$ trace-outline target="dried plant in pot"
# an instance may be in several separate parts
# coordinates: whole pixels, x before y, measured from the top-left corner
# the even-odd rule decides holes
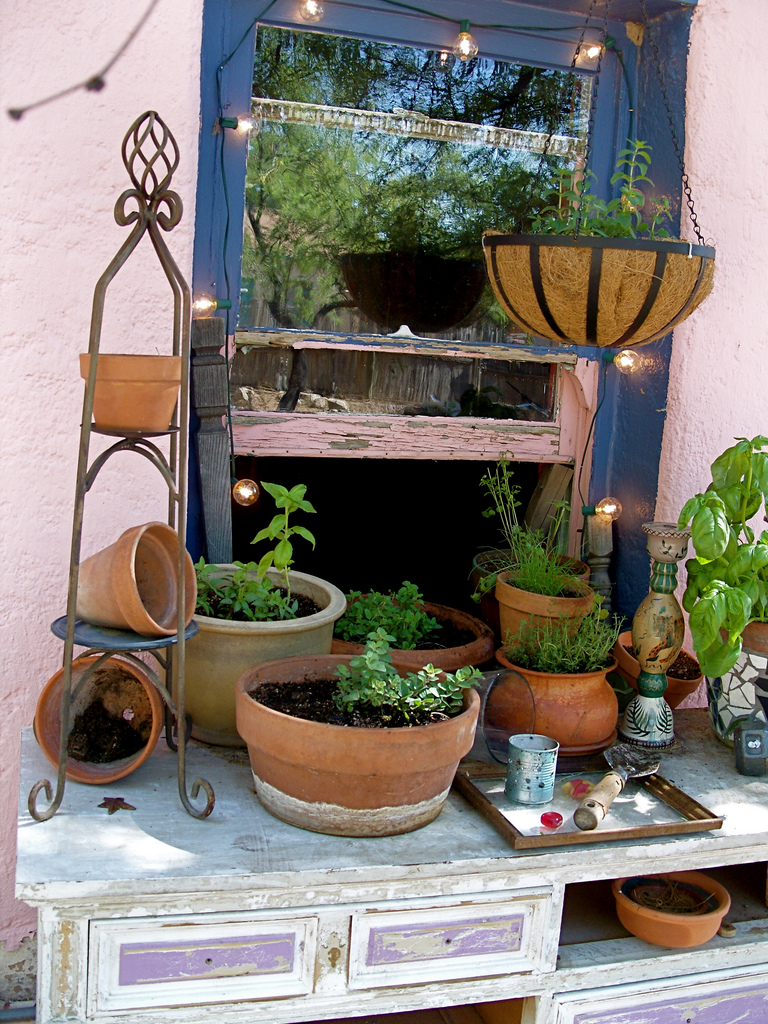
[[[672,872],[659,875],[615,879],[611,884],[619,920],[633,935],[658,946],[684,948],[701,945],[714,937],[731,905],[730,895],[724,887],[706,874],[692,872]]]
[[[186,709],[193,718],[192,736],[204,742],[226,746],[243,746],[235,721],[235,688],[238,677],[248,668],[263,661],[298,655],[328,654],[331,649],[334,622],[343,614],[347,603],[341,591],[328,581],[292,570],[294,535],[315,542],[311,532],[290,522],[290,515],[298,511],[315,512],[305,497],[306,489],[302,484],[289,489],[279,485],[262,482],[261,486],[274,498],[281,510],[254,540],[274,539],[279,543],[258,562],[206,565],[202,559],[197,565],[198,603],[194,618],[200,632],[186,644]]]
[[[400,834],[426,825],[440,813],[459,761],[472,748],[480,701],[470,684],[480,674],[467,666],[450,675],[428,667],[412,673],[390,654],[388,634],[381,630],[371,636],[362,655],[295,657],[258,665],[245,672],[237,682],[237,727],[247,743],[257,796],[271,814],[300,827],[328,834],[351,836],[378,836]],[[319,691],[329,709],[321,716],[314,694]]]
[[[535,718],[535,731],[558,741],[561,755],[572,756],[600,752],[615,739],[618,716],[618,699],[606,677],[617,665],[611,654],[619,632],[619,625],[610,623],[600,610],[598,601],[593,599],[591,610],[576,628],[567,620],[525,621],[515,635],[509,633],[504,646],[495,656],[503,667],[519,672],[526,680],[533,698]],[[505,729],[511,733],[531,731],[529,696],[512,688]],[[504,712],[496,708],[497,719]]]
[[[620,195],[606,203],[593,194],[594,176],[590,171],[580,177],[566,169],[549,205],[533,223],[533,234],[512,235],[488,232],[482,237],[488,273],[496,298],[517,325],[535,335],[553,341],[605,347],[630,347],[660,338],[692,313],[711,292],[714,279],[715,250],[708,246],[671,239],[663,223],[670,211],[667,199],[657,201],[651,213],[642,187],[652,184],[647,174],[650,163],[650,146],[638,139],[620,153],[611,184],[620,183]]]
[[[400,664],[415,670],[429,664],[450,672],[467,665],[480,665],[492,658],[495,645],[492,631],[487,624],[463,611],[425,601],[415,585],[406,580],[397,591],[388,593],[372,591],[367,593],[353,592],[347,595],[348,602],[345,614],[336,623],[332,650],[334,654],[354,655],[362,653],[369,634],[382,627],[392,638],[391,643]]]

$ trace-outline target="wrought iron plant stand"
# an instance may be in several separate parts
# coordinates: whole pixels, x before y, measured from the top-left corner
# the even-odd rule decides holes
[[[64,641],[60,739],[56,792],[48,779],[39,780],[30,791],[28,805],[31,816],[39,822],[51,818],[61,806],[65,787],[70,714],[73,700],[72,683],[73,646],[87,647],[84,654],[97,656],[77,683],[78,690],[101,664],[117,652],[123,660],[141,665],[164,700],[166,743],[177,752],[178,785],[181,802],[191,816],[202,819],[212,812],[215,797],[210,783],[197,778],[187,794],[185,747],[187,727],[184,689],[185,641],[198,631],[193,623],[185,628],[185,587],[177,585],[176,633],[160,638],[89,624],[76,617],[76,606],[85,497],[105,463],[117,453],[134,452],[146,458],[159,472],[169,488],[168,522],[178,536],[177,563],[178,581],[184,581],[187,556],[185,543],[188,443],[190,327],[191,306],[190,291],[165,242],[163,233],[172,230],[182,218],[182,201],[169,187],[179,161],[179,150],[172,133],[153,110],[142,114],[128,130],[122,144],[122,158],[133,187],[120,194],[114,207],[117,225],[134,227],[98,281],[94,292],[89,343],[89,365],[83,403],[70,562],[67,613],[52,624],[53,633]],[[170,428],[162,431],[106,430],[91,423],[106,290],[146,233],[149,237],[173,295],[173,356],[181,356],[181,382],[179,396]],[[89,465],[90,436],[93,431],[120,437]],[[165,671],[165,684],[157,673],[136,656],[138,652],[150,652]],[[168,458],[150,438],[170,434]],[[201,807],[192,804],[202,788],[207,802]],[[37,799],[42,790],[50,804],[38,810]],[[174,741],[174,717],[180,741]],[[174,700],[166,684],[171,679]]]

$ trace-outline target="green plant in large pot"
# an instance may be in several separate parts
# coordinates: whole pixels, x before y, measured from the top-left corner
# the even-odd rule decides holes
[[[534,222],[531,235],[486,232],[483,239],[488,274],[497,299],[516,324],[535,335],[555,342],[626,347],[642,344],[661,337],[692,313],[711,292],[714,278],[715,248],[670,238],[664,223],[670,211],[666,198],[650,203],[643,190],[653,185],[648,175],[651,147],[638,139],[620,153],[611,185],[619,185],[619,195],[605,203],[594,194],[595,174],[564,171],[548,206]]]
[[[557,543],[569,506],[564,502],[554,503],[548,530],[533,530],[518,518],[518,488],[513,482],[513,471],[509,459],[502,458],[482,476],[480,482],[489,500],[489,506],[483,513],[484,518],[495,518],[499,524],[505,546],[481,552],[474,560],[471,579],[474,587],[473,599],[479,603],[484,619],[499,637],[510,630],[514,631],[526,615],[535,614],[545,617],[568,612],[577,616],[584,614],[589,606],[589,600],[550,604],[549,597],[570,597],[576,586],[576,595],[584,598],[585,594],[577,584],[587,584],[590,570],[586,563],[557,552]],[[532,593],[547,599],[541,601],[527,597]],[[503,611],[497,595],[497,589],[502,595]],[[497,587],[501,575],[502,587]]]
[[[362,655],[295,657],[254,666],[243,673],[237,684],[237,727],[247,743],[257,796],[268,811],[289,823],[318,832],[348,836],[378,836],[398,834],[422,827],[438,816],[450,788],[459,760],[472,748],[480,701],[471,684],[480,674],[468,666],[448,675],[429,665],[413,673],[390,652],[391,637],[381,628],[370,636]]]
[[[744,647],[758,654],[768,655],[768,530],[757,535],[750,523],[759,513],[765,518],[768,484],[768,438],[759,435],[751,439],[738,438],[735,445],[725,450],[711,465],[711,480],[706,490],[688,500],[681,511],[678,524],[681,529],[690,524],[695,557],[686,561],[687,583],[682,605],[689,614],[689,625],[694,645],[704,676],[721,677],[736,665]]]
[[[597,600],[593,600],[592,607],[576,629],[566,620],[523,623],[516,635],[507,635],[504,646],[495,656],[503,667],[517,671],[525,678],[533,698],[536,732],[558,740],[563,755],[577,755],[600,752],[615,739],[618,716],[618,699],[606,676],[617,667],[612,652],[620,631],[620,625],[608,621]],[[510,733],[531,731],[529,694],[511,686],[506,725]],[[501,721],[500,708],[496,708],[497,722]]]
[[[275,547],[266,552],[258,562],[206,565],[202,560],[197,564],[198,602],[195,617],[200,632],[186,644],[186,708],[192,717],[192,736],[204,742],[229,746],[243,746],[235,721],[235,683],[244,670],[260,662],[295,655],[329,654],[335,621],[343,614],[347,603],[341,591],[326,580],[293,570],[293,538],[300,537],[315,545],[314,536],[304,527],[291,522],[292,513],[316,511],[305,498],[306,487],[300,484],[290,488],[262,481],[261,487],[273,498],[279,511],[253,541],[276,540]]]
[[[354,591],[349,593],[346,612],[337,622],[334,630],[333,653],[349,655],[361,654],[370,634],[381,628],[390,635],[395,655],[401,664],[415,670],[429,663],[448,672],[467,665],[480,665],[492,658],[494,649],[494,634],[485,623],[464,611],[425,601],[415,584],[405,581],[398,590],[386,593],[375,591],[364,593]]]

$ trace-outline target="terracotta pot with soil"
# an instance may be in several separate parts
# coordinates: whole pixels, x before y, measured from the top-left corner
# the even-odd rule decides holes
[[[159,637],[175,635],[177,631],[178,597],[178,534],[169,526],[161,522],[152,522],[126,530],[115,543],[86,559],[79,567],[76,613],[79,618],[96,625],[133,631],[143,636]],[[192,620],[197,591],[194,567],[189,554],[185,552],[184,594],[185,626]]]
[[[237,682],[237,726],[247,744],[257,794],[264,807],[278,818],[310,830],[342,836],[385,836],[411,831],[429,823],[439,814],[449,791],[459,761],[472,747],[480,702],[477,692],[471,689],[465,691],[463,711],[456,716],[425,725],[379,728],[338,725],[296,717],[268,707],[250,694],[264,683],[303,691],[308,685],[324,684],[333,691],[338,665],[350,665],[351,656],[294,657],[262,664],[246,671]],[[394,666],[401,674],[410,670],[393,651]]]
[[[650,943],[664,947],[683,948],[701,945],[714,937],[731,905],[730,896],[725,888],[705,874],[697,872],[673,872],[660,875],[616,879],[612,883],[618,917],[624,927],[634,935]]]
[[[495,646],[493,632],[489,626],[474,616],[460,610],[424,601],[422,605],[425,612],[441,623],[442,629],[438,636],[443,646],[434,646],[434,641],[424,641],[430,645],[411,650],[393,649],[393,657],[409,671],[415,671],[429,663],[445,671],[453,671],[464,666],[478,666],[492,658]],[[364,644],[334,638],[331,653],[349,656],[363,653]]]
[[[81,657],[72,662],[72,702],[70,712],[71,729],[69,734],[66,777],[72,781],[100,785],[121,779],[143,764],[155,748],[164,724],[164,706],[160,694],[147,675],[136,665],[111,656],[85,678],[86,673],[99,659],[95,657]],[[54,767],[58,767],[60,747],[61,701],[64,672],[63,667],[49,679],[39,697],[34,718],[34,734],[43,752]]]
[[[699,662],[692,653],[682,650],[666,673],[668,686],[663,696],[672,709],[677,708],[682,701],[696,691],[703,679]],[[617,663],[617,671],[633,689],[637,691],[637,681],[640,670],[639,664],[632,652],[632,640],[631,629],[621,633],[614,648],[614,653]]]
[[[98,354],[93,405],[93,419],[95,428],[113,433],[162,433],[168,431],[178,396],[182,373],[181,356],[111,354]],[[87,381],[90,367],[90,355],[83,353],[80,357],[81,376]]]
[[[527,621],[533,626],[542,626],[547,620],[558,619],[571,619],[575,630],[591,607],[594,599],[594,593],[587,584],[578,580],[574,581],[571,595],[551,596],[534,593],[517,588],[508,581],[508,574],[502,572],[497,579],[495,594],[499,604],[501,634],[504,641],[508,634],[517,635],[522,621]]]
[[[330,583],[312,575],[290,571],[291,594],[308,600],[316,610],[299,618],[276,621],[238,621],[195,614],[194,619],[199,628],[198,634],[186,643],[185,706],[193,721],[192,737],[207,743],[228,746],[244,746],[236,725],[235,690],[237,679],[247,669],[262,662],[299,655],[329,654],[331,650],[334,623],[345,612],[346,600],[342,592]],[[283,575],[270,569],[266,576],[278,586]],[[220,565],[223,573],[234,570],[234,565]]]
[[[496,659],[502,667],[519,672],[527,682],[533,697],[535,716],[535,728],[531,726],[530,693],[510,686],[508,707],[501,707],[498,697],[494,709],[495,722],[511,733],[534,731],[560,742],[560,755],[572,756],[596,753],[605,749],[615,739],[618,716],[618,700],[605,675],[616,668],[615,660],[604,668],[591,672],[553,674],[535,671],[513,664],[500,648],[496,653]]]

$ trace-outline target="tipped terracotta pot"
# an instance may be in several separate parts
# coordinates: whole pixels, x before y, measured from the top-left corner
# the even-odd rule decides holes
[[[509,687],[509,706],[505,708],[497,701],[494,705],[495,724],[511,734],[533,731],[559,741],[561,755],[574,756],[601,752],[615,739],[618,716],[618,698],[605,676],[617,667],[614,660],[605,668],[593,672],[552,674],[534,671],[513,664],[500,649],[496,654],[497,662],[504,667],[520,673],[528,683],[534,701],[535,727],[531,727],[530,695],[519,688]]]
[[[508,566],[511,558],[511,549],[489,549],[480,552],[474,557],[470,579],[473,594],[477,592],[478,588],[483,580],[499,571],[499,565]],[[499,604],[493,588],[481,595],[479,605],[482,618],[492,629],[497,638],[501,640],[501,628]],[[585,562],[566,556],[556,556],[557,561],[572,568],[577,579],[587,585],[590,575],[590,568]]]
[[[263,662],[300,655],[325,655],[331,652],[333,625],[346,609],[346,600],[342,592],[329,582],[311,575],[292,571],[290,577],[292,593],[313,600],[320,610],[314,614],[291,620],[253,622],[227,620],[197,614],[193,617],[199,628],[198,634],[186,643],[185,688],[185,708],[193,719],[192,736],[205,743],[226,746],[245,746],[236,726],[235,693],[237,680],[246,669]],[[283,574],[270,569],[267,575],[273,583],[279,584]],[[222,574],[234,569],[234,565],[221,565]]]
[[[93,421],[97,428],[114,432],[164,432],[169,429],[177,399],[182,375],[182,362],[180,356],[110,354],[99,354],[93,404]],[[87,380],[90,366],[90,355],[83,353],[80,357],[80,375]]]
[[[671,872],[662,874],[634,879],[628,878],[615,879],[612,883],[618,917],[624,927],[634,935],[650,943],[664,947],[679,948],[698,946],[714,937],[731,905],[730,895],[724,887],[707,875],[699,872]],[[690,894],[692,904],[711,895],[717,907],[706,912],[676,912],[659,910],[641,905],[620,890],[628,883],[645,884],[648,889],[657,878],[660,883],[668,881],[677,882],[684,897]]]
[[[248,695],[260,683],[290,684],[333,679],[339,664],[349,664],[351,657],[329,655],[268,662],[248,670],[237,681],[237,727],[247,744],[257,795],[266,809],[280,819],[303,828],[327,834],[360,837],[395,835],[425,826],[438,815],[447,796],[460,759],[472,749],[480,702],[478,694],[472,689],[465,691],[464,711],[455,717],[426,725],[401,728],[363,728],[333,725],[292,717],[264,706]],[[400,673],[408,671],[395,655],[392,660]]]
[[[507,581],[508,574],[502,572],[497,579],[495,593],[499,606],[501,633],[502,639],[506,640],[508,634],[515,636],[519,630],[521,623],[527,620],[533,626],[544,626],[547,620],[558,619],[572,619],[574,631],[591,608],[594,598],[594,593],[586,583],[576,580],[573,585],[574,596],[552,596],[542,595],[519,589]]]
[[[632,645],[632,638],[631,629],[620,634],[613,651],[614,656],[617,662],[617,671],[633,689],[637,691],[637,681],[640,670],[639,661],[625,648]],[[667,689],[664,693],[664,698],[672,709],[676,709],[684,699],[694,693],[702,681],[704,676],[699,672],[696,678],[690,680],[677,677],[668,669],[667,676]],[[684,650],[681,652],[696,661],[695,656],[690,652]]]
[[[143,764],[154,750],[164,724],[164,706],[160,694],[147,675],[138,666],[113,657],[102,663],[87,679],[79,692],[75,692],[87,669],[97,661],[97,657],[83,657],[73,661],[71,688],[74,695],[70,711],[70,722],[97,700],[111,716],[126,718],[145,742],[143,747],[131,756],[103,763],[81,760],[69,755],[66,762],[66,777],[73,781],[95,785],[100,785],[121,779]],[[64,672],[63,667],[49,679],[39,697],[34,718],[34,734],[45,756],[54,767],[58,767],[60,746],[61,700]]]
[[[460,646],[411,650],[393,649],[392,653],[399,665],[405,666],[407,671],[417,671],[429,663],[442,670],[452,672],[464,666],[478,666],[492,658],[495,646],[493,632],[487,624],[463,611],[438,604],[423,602],[422,607],[426,613],[440,622],[449,624],[457,629],[474,634],[474,639],[468,643]],[[334,654],[349,656],[363,654],[365,645],[335,638],[330,651]]]
[[[95,625],[131,630],[143,636],[171,636],[177,633],[178,571],[178,535],[169,525],[159,522],[152,522],[126,530],[115,543],[88,558],[80,564],[76,609],[77,617]],[[185,552],[184,602],[186,627],[192,619],[196,601],[197,588],[194,567],[189,554]]]

